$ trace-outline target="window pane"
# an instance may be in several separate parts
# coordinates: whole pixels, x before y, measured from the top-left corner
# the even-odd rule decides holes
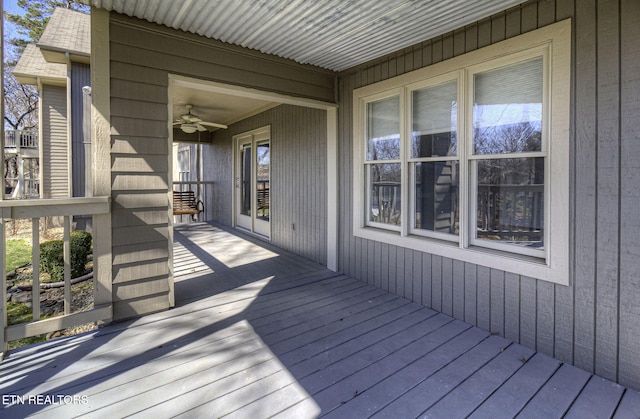
[[[261,142],[256,144],[257,159],[256,188],[256,217],[269,222],[270,216],[270,143],[268,142]]]
[[[367,165],[368,175],[368,195],[370,200],[369,204],[370,212],[368,218],[369,221],[394,225],[401,225],[401,164],[372,164]]]
[[[241,197],[240,213],[247,216],[251,216],[251,175],[252,171],[251,148],[251,144],[243,144],[241,147],[241,154],[240,161],[241,167],[240,171]]]
[[[415,183],[414,187],[415,205],[415,228],[424,230],[457,235],[459,230],[458,190],[459,180],[459,161],[443,161],[441,162],[423,162],[415,164]]]
[[[544,248],[543,238],[544,226],[544,158],[524,158],[522,159],[507,159],[481,160],[477,161],[477,224],[476,237],[483,240],[488,240],[540,249]]]
[[[543,61],[541,57],[529,61],[481,73],[474,75],[473,146],[475,154],[497,154],[542,151],[542,121]]]
[[[367,160],[394,160],[400,158],[400,134],[399,97],[397,96],[368,104],[367,109]]]
[[[453,81],[448,83],[419,90],[413,92],[412,97],[412,137],[411,152],[413,158],[444,156],[455,156],[457,152],[457,82]]]

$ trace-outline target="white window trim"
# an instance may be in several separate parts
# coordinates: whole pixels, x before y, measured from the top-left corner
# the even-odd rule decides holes
[[[389,91],[385,91],[372,95],[367,98],[367,103],[369,103],[394,97],[399,97],[399,112],[401,115],[404,111],[405,101],[404,97],[405,93],[403,88],[397,88]],[[383,164],[402,164],[402,158],[386,160],[370,160],[366,158],[367,151],[365,146],[361,168],[366,165]],[[369,220],[368,217],[363,221],[367,227],[377,227],[384,228],[401,232],[401,226],[389,225]],[[370,192],[368,188],[363,186],[366,210],[369,215],[371,202],[369,194]],[[404,124],[400,120],[400,138],[405,137]],[[403,186],[406,182],[404,170],[402,173],[401,183]],[[401,140],[400,145],[400,157],[404,152],[404,146]],[[364,180],[363,185],[368,185],[369,180],[363,172]],[[401,206],[404,207],[405,194],[401,195]],[[367,132],[366,120],[364,120],[363,134]]]
[[[570,83],[571,53],[571,20],[566,20],[415,71],[354,90],[353,103],[354,133],[353,139],[354,161],[353,234],[358,237],[412,249],[564,285],[569,285],[569,221]],[[365,104],[373,97],[389,95],[401,88],[407,91],[410,85],[482,64],[490,60],[511,56],[516,57],[525,51],[547,47],[549,56],[549,82],[546,88],[550,99],[547,114],[549,121],[548,162],[545,179],[548,201],[545,219],[546,258],[542,259],[492,249],[469,246],[468,229],[463,229],[459,244],[421,236],[410,235],[406,221],[399,232],[368,226],[365,219],[366,197],[366,185],[364,177],[366,114]],[[407,192],[403,190],[403,211],[407,209],[408,199]],[[469,190],[460,190],[460,199],[469,199]],[[408,167],[403,167],[403,186],[407,181]],[[460,213],[461,222],[467,222],[467,215]],[[407,106],[404,99],[400,106]]]

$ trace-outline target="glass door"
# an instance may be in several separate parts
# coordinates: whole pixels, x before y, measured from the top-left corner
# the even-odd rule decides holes
[[[254,202],[255,208],[254,230],[255,232],[268,237],[270,236],[270,149],[270,142],[268,139],[257,142],[255,147],[256,151],[255,159],[256,163],[255,189],[256,193]]]
[[[270,129],[267,127],[234,137],[237,155],[235,172],[236,214],[236,226],[270,238]]]
[[[252,175],[252,149],[251,140],[249,137],[248,143],[246,139],[239,143],[239,154],[236,183],[236,191],[238,203],[236,220],[237,226],[252,230],[252,214],[251,207],[252,185],[251,181]]]

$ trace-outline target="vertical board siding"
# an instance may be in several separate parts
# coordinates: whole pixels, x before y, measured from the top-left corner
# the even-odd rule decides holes
[[[574,107],[575,119],[575,194],[580,200],[580,207],[576,209],[575,250],[575,322],[574,361],[576,366],[593,372],[595,325],[595,287],[596,265],[595,249],[597,238],[595,229],[596,207],[596,176],[597,172],[596,161],[596,94],[596,47],[597,43],[596,32],[596,0],[582,0],[576,5],[575,30],[575,66],[581,71],[574,71],[574,77],[576,86]]]
[[[620,100],[620,72],[618,56],[620,50],[619,27],[619,2],[615,0],[599,0],[596,12],[598,17],[597,70],[597,108],[609,112],[598,112],[597,129],[597,165],[598,169],[596,203],[597,207],[596,238],[597,269],[596,276],[596,302],[601,309],[596,310],[595,370],[597,374],[609,377],[616,376],[618,330],[611,325],[616,324],[618,317],[618,286],[617,282],[619,253],[619,201],[617,197],[620,191],[619,178],[620,134],[619,130]]]
[[[216,131],[214,141],[203,150],[205,180],[213,181],[215,186],[214,202],[206,203],[215,207],[213,220],[229,226],[233,225],[232,203],[233,199],[233,136],[269,125],[271,130],[271,243],[320,263],[326,264],[327,234],[326,194],[327,188],[326,148],[327,144],[326,127],[326,111],[289,105],[281,105],[232,125],[226,130]]]
[[[620,53],[620,103],[621,107],[620,122],[620,162],[619,225],[620,229],[619,280],[619,322],[616,327],[619,331],[618,344],[619,363],[618,367],[620,383],[633,383],[637,389],[640,385],[640,334],[638,327],[640,316],[639,294],[640,290],[640,248],[638,244],[638,231],[640,231],[640,217],[638,217],[638,204],[640,200],[640,166],[637,161],[640,154],[640,126],[637,119],[640,111],[640,31],[638,31],[640,11],[640,3],[636,0],[621,0],[620,5],[620,32],[621,36]]]
[[[211,220],[227,225],[233,225],[232,207],[233,205],[233,185],[232,181],[233,173],[233,149],[230,138],[227,142],[217,139],[209,145],[203,146],[203,180],[214,182],[212,186],[213,193],[210,198],[209,202],[205,202],[205,207],[211,207]]]
[[[537,310],[536,331],[537,338],[536,341],[536,349],[545,353],[553,353],[554,349],[554,315],[553,304],[548,304],[543,302],[550,301],[554,301],[554,295],[555,287],[553,284],[542,281],[537,281],[537,294],[536,299],[537,303],[536,312]]]
[[[464,273],[464,292],[463,299],[464,313],[463,317],[464,321],[474,325],[478,325],[477,320],[478,310],[477,303],[478,289],[477,266],[470,263],[465,263]]]
[[[340,267],[343,272],[466,321],[630,387],[640,388],[640,254],[637,237],[640,226],[637,210],[639,203],[640,168],[638,164],[640,129],[636,118],[640,113],[640,3],[636,0],[541,0],[529,2],[450,33],[418,44],[342,73],[340,80],[340,178],[341,232]],[[571,135],[571,274],[569,286],[557,285],[424,253],[421,269],[416,269],[416,252],[386,244],[381,245],[382,258],[377,252],[369,252],[370,245],[367,240],[353,237],[352,192],[351,174],[353,169],[352,140],[353,120],[351,99],[354,89],[441,61],[571,17],[573,27]],[[414,287],[410,294],[406,288],[408,282]],[[366,267],[375,267],[376,272],[371,274]]]
[[[72,148],[72,179],[73,197],[89,196],[91,191],[91,151],[90,122],[90,96],[83,92],[82,87],[91,85],[91,80],[90,65],[73,62],[71,66],[71,126]]]
[[[42,129],[43,137],[41,141],[43,152],[42,164],[43,164],[42,194],[43,198],[58,198],[69,197],[68,164],[68,154],[67,99],[66,87],[43,85],[41,97],[42,120],[43,124]]]
[[[490,268],[478,266],[477,269],[477,326],[485,330],[491,330],[491,280],[490,278],[491,272]]]
[[[490,276],[490,286],[491,288],[489,292],[490,298],[490,319],[491,325],[489,331],[504,337],[505,334],[505,312],[504,314],[505,307],[504,303],[505,295],[505,287],[504,272],[495,269],[491,269]]]

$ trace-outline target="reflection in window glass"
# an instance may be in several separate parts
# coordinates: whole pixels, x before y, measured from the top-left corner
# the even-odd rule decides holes
[[[367,164],[368,174],[368,182],[369,208],[370,208],[368,221],[394,225],[401,225],[401,164]]]
[[[414,91],[412,95],[412,123],[411,154],[413,158],[445,156],[456,156],[457,149],[457,81],[447,83]]]
[[[269,142],[265,142],[256,144],[257,157],[256,199],[256,217],[269,222],[270,212],[270,146]]]
[[[367,104],[367,117],[368,121],[367,134],[367,160],[371,161],[380,160],[396,160],[400,158],[400,135],[399,96],[386,99]]]
[[[243,144],[240,151],[241,153],[240,161],[241,167],[240,169],[241,203],[240,213],[247,216],[251,216],[251,175],[252,171],[251,156],[251,144]]]
[[[457,235],[459,231],[459,212],[458,201],[459,167],[458,161],[442,161],[438,162],[421,162],[415,164],[415,183],[414,187],[415,205],[415,228],[418,229]]]
[[[538,158],[500,159],[477,160],[477,221],[476,238],[529,247],[540,249],[544,248],[544,157]]]
[[[540,57],[532,60],[481,73],[475,74],[474,79],[473,132],[473,148],[475,154],[498,154],[542,151],[543,59]]]

